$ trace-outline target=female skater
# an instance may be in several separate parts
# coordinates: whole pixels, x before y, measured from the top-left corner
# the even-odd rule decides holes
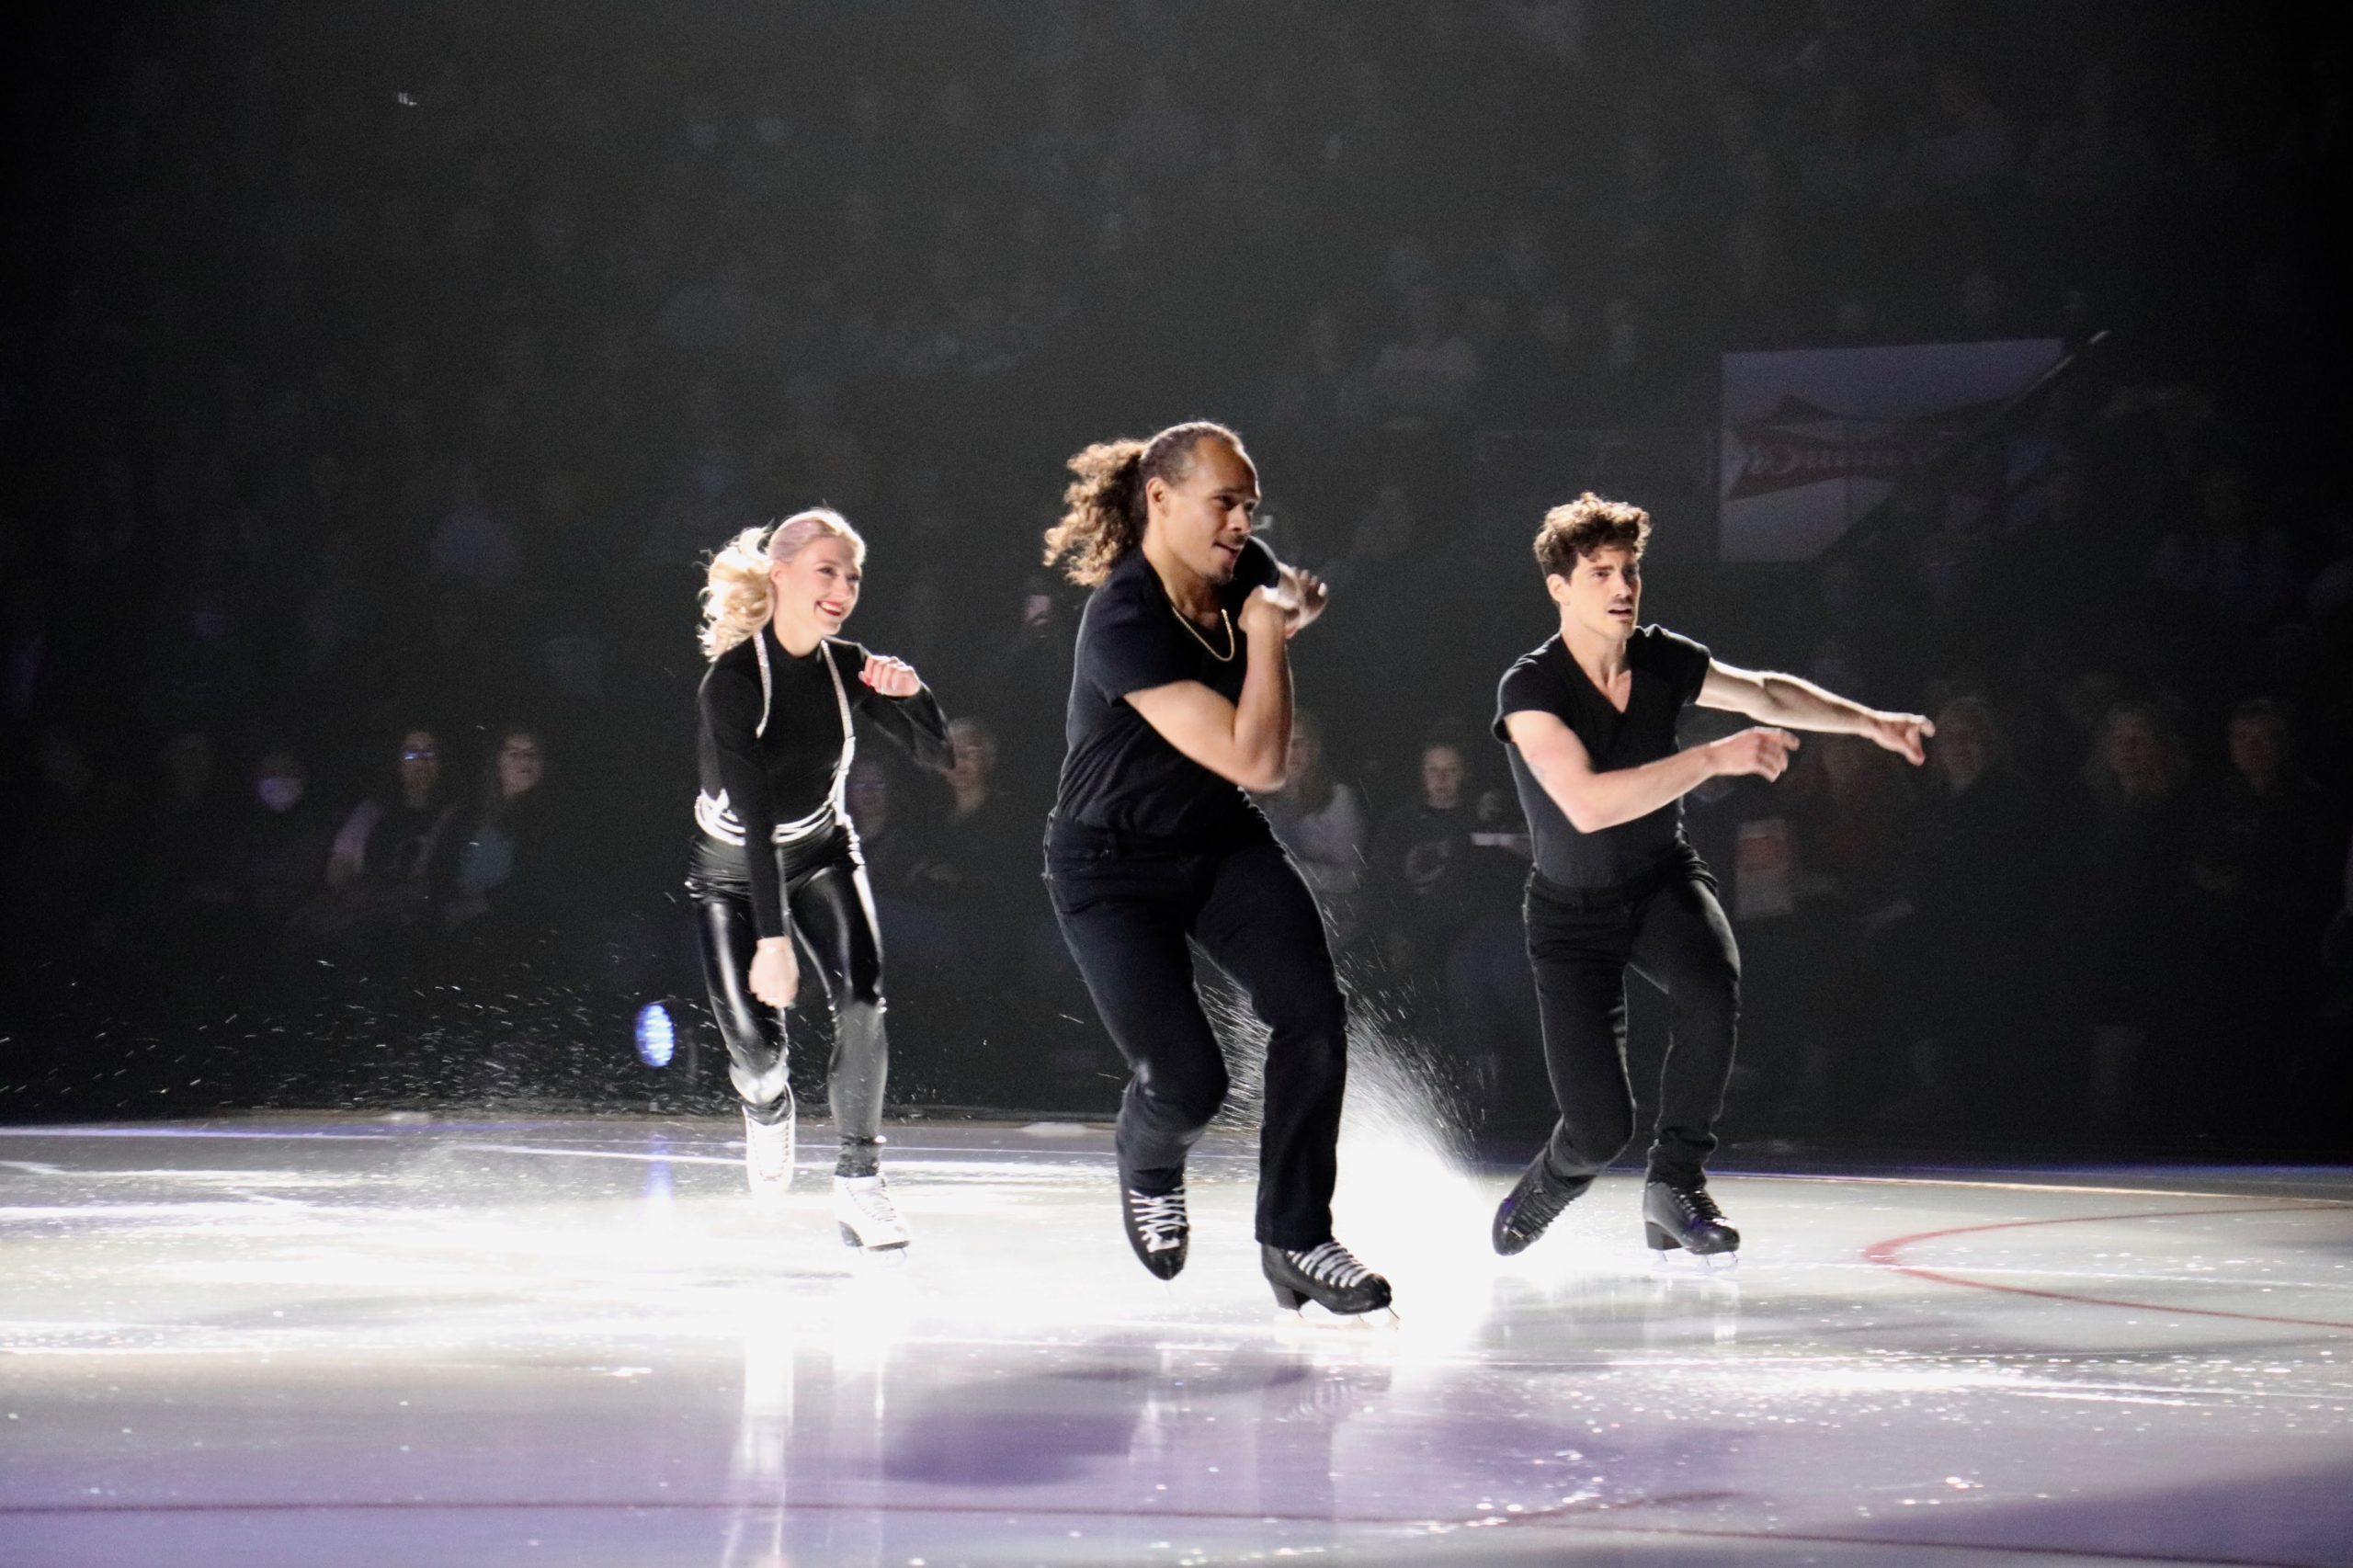
[[[800,989],[795,932],[816,961],[835,1023],[828,1090],[841,1144],[834,1179],[834,1209],[845,1244],[871,1251],[905,1247],[909,1239],[879,1168],[886,1058],[879,935],[858,840],[844,803],[854,747],[853,710],[868,715],[926,767],[947,765],[947,721],[910,665],[835,636],[859,598],[865,542],[840,515],[820,507],[739,535],[712,560],[704,591],[701,643],[710,664],[699,688],[699,791],[688,885],[697,905],[705,981],[731,1056],[731,1078],[745,1105],[747,1177],[756,1195],[779,1196],[792,1179],[795,1108],[788,1079],[783,1014]]]
[[[1245,791],[1279,787],[1292,719],[1287,640],[1322,612],[1325,592],[1313,576],[1281,565],[1251,537],[1259,494],[1256,470],[1232,430],[1199,421],[1086,449],[1072,459],[1065,516],[1047,533],[1045,560],[1093,589],[1078,633],[1066,721],[1067,750],[1046,844],[1047,877],[1059,924],[1108,1029],[1131,1068],[1114,1139],[1126,1232],[1141,1262],[1164,1280],[1184,1267],[1189,1237],[1184,1162],[1226,1094],[1228,1073],[1194,984],[1189,939],[1237,981],[1268,1027],[1256,1228],[1264,1274],[1286,1309],[1312,1298],[1334,1313],[1358,1314],[1387,1307],[1391,1288],[1333,1238],[1330,1209],[1346,1065],[1345,1011],[1314,900]]]

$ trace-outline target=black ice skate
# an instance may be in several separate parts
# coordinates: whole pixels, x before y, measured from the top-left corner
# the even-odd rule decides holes
[[[1392,1295],[1388,1281],[1364,1266],[1336,1240],[1311,1248],[1295,1251],[1262,1244],[1262,1268],[1279,1307],[1295,1312],[1310,1299],[1335,1315],[1356,1316],[1388,1309]]]
[[[1519,1179],[1497,1208],[1491,1229],[1491,1241],[1495,1253],[1508,1256],[1522,1252],[1542,1235],[1563,1210],[1592,1185],[1593,1176],[1562,1177],[1551,1172],[1546,1151],[1540,1148]]]
[[[1683,1187],[1654,1179],[1645,1183],[1643,1203],[1646,1240],[1651,1248],[1661,1254],[1680,1247],[1699,1257],[1737,1254],[1741,1235],[1728,1221],[1702,1183]]]
[[[1157,1195],[1142,1193],[1121,1182],[1121,1207],[1125,1232],[1132,1248],[1142,1264],[1159,1279],[1171,1279],[1183,1269],[1187,1259],[1189,1232],[1185,1192],[1181,1184],[1172,1192]]]

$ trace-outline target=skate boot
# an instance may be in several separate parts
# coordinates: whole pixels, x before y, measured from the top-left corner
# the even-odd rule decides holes
[[[1700,1258],[1738,1253],[1740,1233],[1729,1223],[1702,1182],[1685,1187],[1653,1178],[1644,1184],[1643,1207],[1647,1244],[1660,1255],[1679,1247]]]
[[[744,1107],[746,1178],[751,1194],[761,1200],[780,1200],[790,1186],[794,1171],[796,1108],[789,1094],[769,1114],[780,1114],[779,1120],[763,1121],[750,1106]]]
[[[907,1247],[912,1238],[892,1199],[884,1176],[877,1174],[858,1176],[835,1176],[833,1186],[833,1208],[843,1244],[869,1254],[901,1250]]]
[[[1391,1306],[1392,1293],[1388,1281],[1358,1262],[1340,1243],[1330,1240],[1310,1249],[1292,1250],[1262,1244],[1262,1269],[1281,1309],[1296,1312],[1311,1298],[1334,1315],[1354,1316],[1379,1312]]]
[[[1491,1242],[1496,1254],[1510,1256],[1525,1250],[1542,1235],[1563,1210],[1592,1185],[1593,1176],[1560,1177],[1550,1170],[1547,1151],[1540,1148],[1519,1179],[1497,1208],[1491,1229]]]
[[[1144,1267],[1159,1279],[1169,1280],[1184,1268],[1188,1255],[1189,1230],[1185,1190],[1181,1184],[1169,1194],[1153,1195],[1140,1192],[1121,1182],[1121,1206],[1125,1233],[1132,1249]]]

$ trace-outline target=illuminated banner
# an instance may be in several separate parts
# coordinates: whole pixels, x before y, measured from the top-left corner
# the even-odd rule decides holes
[[[2013,341],[1729,354],[1723,357],[1719,502],[1721,558],[1728,562],[1794,561],[1815,558],[1904,480],[1934,470],[1959,440],[2057,361],[2063,348],[2057,338]]]

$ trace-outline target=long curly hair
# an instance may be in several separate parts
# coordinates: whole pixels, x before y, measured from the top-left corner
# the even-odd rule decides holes
[[[844,540],[852,547],[855,559],[862,564],[867,551],[863,539],[840,513],[823,507],[801,511],[775,524],[745,529],[712,555],[701,594],[702,623],[699,637],[706,659],[713,660],[756,634],[775,612],[769,568],[790,560],[813,540],[824,536]]]
[[[1240,452],[1244,443],[1234,431],[1217,422],[1196,420],[1169,426],[1146,440],[1123,437],[1090,445],[1068,460],[1067,466],[1075,477],[1065,489],[1063,516],[1045,532],[1043,562],[1050,567],[1059,565],[1073,583],[1089,586],[1101,583],[1117,562],[1141,543],[1146,521],[1145,485],[1154,476],[1180,482],[1191,470],[1198,443],[1211,437],[1225,440]]]

